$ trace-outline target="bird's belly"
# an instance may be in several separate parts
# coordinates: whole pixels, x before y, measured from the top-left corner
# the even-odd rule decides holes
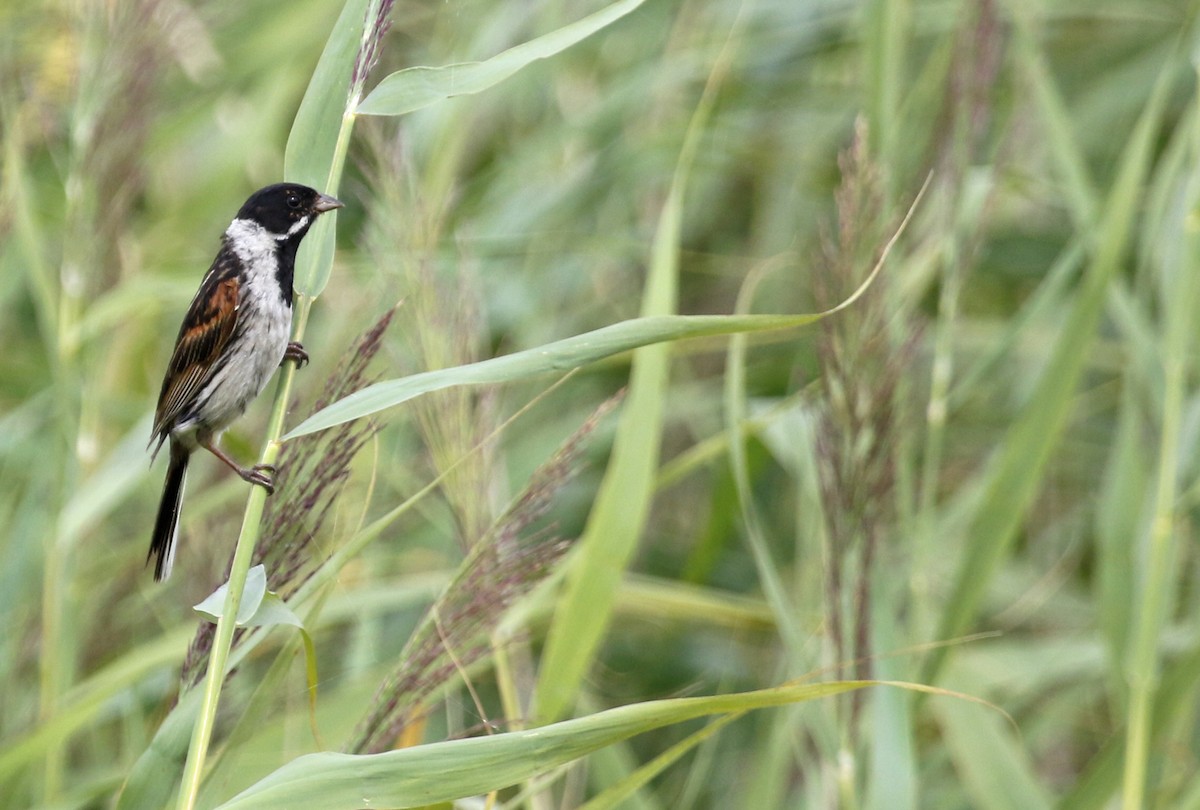
[[[230,343],[235,345],[223,366],[213,377],[197,399],[202,402],[200,420],[209,431],[216,432],[222,430],[243,413],[250,402],[261,393],[274,372],[282,362],[287,347],[291,323],[291,307],[272,306],[276,302],[266,298],[264,304],[239,313],[239,332]],[[277,292],[273,298],[279,299]]]

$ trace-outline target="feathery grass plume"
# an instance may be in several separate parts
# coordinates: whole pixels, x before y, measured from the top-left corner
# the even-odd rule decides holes
[[[89,282],[84,292],[116,284],[122,238],[129,225],[131,212],[144,187],[145,142],[153,120],[149,117],[167,59],[167,20],[158,0],[136,0],[113,5],[83,4],[81,38],[74,45],[80,63],[73,66],[77,88],[76,108],[67,134],[74,149],[65,186],[68,216],[67,233],[75,236],[64,241],[65,260],[79,266],[67,268]]]
[[[381,0],[376,7],[373,20],[366,29],[366,35],[357,55],[351,78],[351,85],[361,87],[378,61],[379,49],[381,43],[391,26],[390,13],[395,0]]]
[[[839,677],[870,678],[869,647],[870,583],[873,565],[893,512],[897,427],[896,389],[900,377],[912,362],[915,334],[897,335],[891,328],[886,274],[880,276],[857,304],[835,318],[821,320],[817,343],[823,393],[816,436],[818,478],[829,542],[826,557],[826,609],[835,663],[855,660],[854,673],[839,673]],[[843,181],[836,195],[838,230],[836,241],[825,234],[820,260],[814,264],[814,296],[821,309],[835,305],[859,285],[865,271],[875,265],[888,228],[884,214],[879,173],[866,154],[865,126],[860,118],[852,144],[839,158]]]
[[[275,495],[268,500],[264,513],[261,539],[256,548],[253,563],[265,565],[269,588],[286,598],[310,577],[325,556],[314,547],[328,513],[350,473],[350,464],[364,444],[379,431],[381,423],[367,419],[347,423],[327,431],[306,435],[284,445],[279,456]],[[358,337],[337,364],[309,413],[315,412],[375,381],[367,375],[368,367],[382,345],[383,338],[395,314],[395,308],[388,310],[373,326]],[[214,623],[202,622],[199,627],[184,662],[181,680],[186,687],[192,686],[203,676],[215,629]],[[232,562],[232,553],[226,568],[227,578]]]
[[[318,560],[312,552],[312,544],[340,487],[349,476],[351,462],[361,448],[382,426],[378,421],[369,419],[350,423],[345,430],[339,427],[316,434],[310,434],[284,444],[279,457],[278,483],[281,495],[269,500],[264,513],[264,530],[254,558],[254,564],[264,563],[271,586],[285,597],[300,587],[312,574]],[[376,381],[367,375],[368,366],[379,351],[396,311],[390,307],[372,327],[359,336],[329,379],[310,412],[315,412]]]
[[[393,122],[368,120],[363,128],[369,148],[374,202],[367,245],[379,267],[399,267],[405,308],[401,324],[417,370],[430,370],[467,364],[484,358],[488,345],[487,323],[477,281],[468,257],[460,249],[447,252],[443,243],[444,226],[453,203],[453,191],[440,188],[423,188],[419,194],[409,191],[404,178],[412,175]],[[482,537],[494,519],[495,492],[505,473],[495,462],[495,451],[485,439],[496,426],[494,389],[464,386],[433,392],[411,403],[414,424],[425,446],[431,467],[438,473],[446,473],[441,489],[454,517],[460,544],[465,549],[472,539]],[[394,291],[396,279],[389,279],[389,287]]]
[[[994,0],[980,0],[979,4],[964,8],[965,19],[957,34],[951,70],[938,126],[934,127],[935,173],[943,185],[960,183],[967,168],[980,157],[978,153],[988,134],[997,105],[994,96],[998,75],[1003,65],[1004,43],[1002,23],[998,16]]]
[[[623,395],[619,394],[602,404],[557,450],[551,458],[535,471],[519,496],[484,535],[471,544],[471,549],[452,581],[430,609],[401,652],[399,666],[381,685],[366,716],[358,725],[343,748],[349,753],[373,753],[390,749],[404,728],[421,718],[449,681],[490,654],[493,634],[509,606],[544,579],[569,548],[570,543],[553,536],[551,527],[530,530],[547,512],[555,495],[575,476],[583,442]]]

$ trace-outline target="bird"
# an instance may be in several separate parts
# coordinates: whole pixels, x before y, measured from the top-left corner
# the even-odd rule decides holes
[[[292,315],[294,265],[298,247],[316,219],[323,213],[345,206],[340,200],[304,185],[280,182],[257,190],[246,201],[222,236],[220,248],[185,314],[161,387],[151,435],[151,465],[165,442],[169,444],[169,463],[146,563],[154,559],[154,581],[165,581],[172,572],[187,468],[192,452],[204,447],[250,483],[274,492],[272,465],[241,466],[217,445],[220,435],[261,392],[277,368],[290,358],[300,369],[309,359],[301,343],[290,341]]]

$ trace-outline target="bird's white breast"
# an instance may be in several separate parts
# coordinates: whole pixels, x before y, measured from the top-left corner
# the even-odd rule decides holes
[[[228,244],[242,262],[245,269],[239,291],[237,326],[234,336],[227,348],[230,356],[199,397],[206,402],[204,420],[213,430],[221,430],[244,412],[245,408],[263,389],[284,358],[290,333],[292,312],[291,301],[282,294],[278,277],[277,239],[255,222],[236,219],[227,230]]]

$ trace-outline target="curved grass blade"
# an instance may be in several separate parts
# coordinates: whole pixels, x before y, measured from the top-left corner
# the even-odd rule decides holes
[[[324,753],[303,756],[293,760],[225,804],[219,810],[289,807],[293,810],[375,807],[401,808],[423,806],[488,792],[513,785],[600,749],[649,730],[700,717],[790,704],[843,693],[884,682],[847,681],[787,686],[736,694],[646,702],[625,706],[530,730],[441,742],[371,755]],[[892,684],[914,689],[917,685]]]
[[[285,148],[284,173],[288,180],[323,189],[334,165],[335,150],[350,91],[354,66],[362,39],[368,0],[348,0],[332,30],[300,104]]]
[[[580,810],[607,810],[618,807],[633,795],[639,788],[643,787],[688,753],[729,724],[742,717],[743,713],[739,712],[725,715],[710,723],[670,748],[633,772],[619,782],[611,786],[582,806]]]
[[[479,93],[498,84],[534,62],[551,57],[591,36],[641,6],[646,0],[619,0],[596,13],[530,41],[518,45],[482,62],[459,63],[437,67],[414,67],[395,72],[382,80],[358,106],[356,112],[361,115],[396,116],[421,109],[448,98]]]
[[[51,749],[64,747],[106,711],[111,711],[114,704],[155,670],[176,664],[185,650],[192,628],[180,626],[138,646],[74,686],[64,695],[61,709],[51,723],[38,725],[22,736],[8,737],[0,753],[0,782],[29,769]]]
[[[470,364],[420,373],[402,378],[382,381],[358,391],[311,416],[283,437],[286,441],[390,408],[422,394],[455,386],[505,383],[547,373],[568,371],[608,357],[651,344],[688,338],[796,328],[810,324],[834,312],[791,315],[707,316],[655,316],[632,319],[534,348]]]
[[[286,180],[302,183],[336,195],[344,163],[360,88],[353,81],[355,64],[366,33],[367,20],[374,18],[369,13],[378,0],[348,0],[331,33],[298,110],[285,148],[284,173]],[[296,257],[295,286],[298,294],[314,297],[321,293],[328,281],[332,267],[337,211],[332,211],[318,219]]]
[[[862,296],[882,270],[893,247],[906,228],[928,189],[931,176],[927,176],[902,222],[884,247],[874,268],[850,296],[827,311],[810,314],[778,315],[704,315],[694,316],[664,315],[632,319],[531,349],[466,365],[429,371],[368,386],[314,414],[284,436],[282,442],[385,410],[422,394],[459,385],[497,384],[518,380],[544,373],[567,371],[610,356],[654,343],[688,338],[800,328],[841,311],[852,305]]]
[[[379,412],[426,393],[460,385],[500,384],[548,373],[562,373],[628,351],[656,343],[693,338],[735,334],[742,332],[778,331],[803,327],[832,314],[833,310],[816,314],[731,316],[719,315],[685,316],[655,316],[632,319],[534,348],[465,365],[425,372],[377,383],[360,390],[311,416],[283,437],[285,441]]]

